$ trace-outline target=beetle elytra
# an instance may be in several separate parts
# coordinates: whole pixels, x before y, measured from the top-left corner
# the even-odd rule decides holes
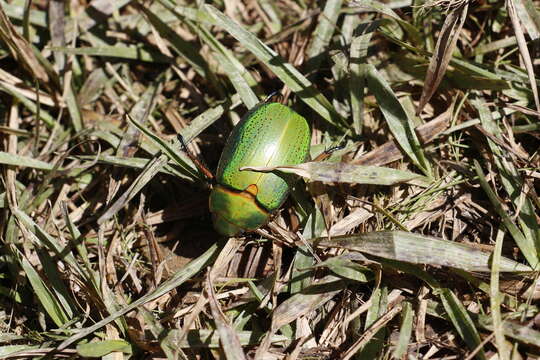
[[[274,174],[238,170],[245,166],[260,166],[293,165],[304,162],[308,157],[311,138],[311,134],[307,120],[288,107],[279,103],[262,103],[247,113],[231,132],[220,159],[216,176],[216,184],[213,188],[210,197],[210,210],[213,215],[214,228],[220,233],[227,236],[233,236],[245,231],[253,231],[266,223],[273,212],[277,210],[285,200],[289,191],[289,186],[283,178]]]

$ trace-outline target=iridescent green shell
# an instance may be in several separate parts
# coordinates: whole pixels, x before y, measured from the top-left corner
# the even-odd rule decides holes
[[[232,131],[227,141],[219,162],[216,178],[217,184],[210,197],[210,209],[213,214],[215,227],[218,232],[230,236],[246,230],[254,230],[268,221],[271,213],[280,207],[288,195],[289,187],[284,179],[272,173],[261,173],[250,171],[239,171],[240,168],[250,166],[256,167],[260,166],[293,165],[304,162],[308,158],[311,135],[307,121],[291,109],[278,103],[265,103],[254,108],[242,119]]]
[[[308,156],[311,139],[311,133],[306,119],[301,116],[288,107],[278,103],[267,103],[258,106],[250,111],[237,125],[230,134],[220,159],[216,176],[218,183],[240,191],[244,190],[253,183],[258,187],[257,201],[265,208],[271,212],[279,208],[288,195],[288,184],[280,177],[271,173],[263,173],[248,171],[239,171],[239,168],[249,166],[261,166],[292,165],[304,162]]]

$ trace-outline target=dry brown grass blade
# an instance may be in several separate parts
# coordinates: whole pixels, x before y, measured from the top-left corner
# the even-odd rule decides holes
[[[212,292],[211,294],[207,291],[209,295],[208,297],[201,295],[193,306],[189,310],[183,320],[183,327],[174,333],[174,343],[178,344],[185,340],[193,324],[198,319],[199,315],[204,309],[205,305],[210,302],[210,307],[218,305],[216,300],[220,297],[213,292],[213,287],[211,287]],[[232,258],[237,252],[243,243],[235,238],[230,238],[220,253],[209,273],[208,280],[211,286],[211,280],[214,279],[221,274],[230,262]],[[212,313],[215,319],[214,309],[211,309]],[[227,320],[224,326],[229,326]],[[216,301],[216,304],[212,304],[212,301]],[[218,306],[218,311],[221,312],[221,311]],[[218,330],[218,334],[222,335]]]
[[[25,68],[33,77],[39,81],[45,86],[50,88],[50,79],[48,73],[39,61],[33,51],[32,47],[29,42],[18,33],[4,11],[2,5],[0,5],[0,38],[5,43],[16,60],[25,67]]]
[[[4,166],[5,176],[6,199],[8,206],[13,211],[17,209],[18,205],[16,186],[16,169],[13,167]],[[9,128],[14,129],[19,129],[19,113],[18,108],[14,103],[10,109],[8,121]],[[5,144],[7,152],[11,154],[17,154],[17,147],[18,139],[16,135],[11,134],[7,136],[7,141]]]
[[[43,105],[50,106],[54,106],[58,104],[46,93],[29,87],[21,78],[17,77],[10,73],[0,68],[0,85],[15,93],[20,93],[25,97],[33,101],[38,102]],[[62,102],[57,105],[64,106],[66,105]]]
[[[208,296],[209,303],[212,315],[214,319],[220,337],[220,341],[223,347],[226,359],[246,359],[239,339],[234,329],[231,325],[229,320],[221,310],[214,291],[210,272],[207,273],[206,289]]]
[[[513,0],[507,0],[508,13],[510,17],[518,45],[519,50],[527,71],[537,110],[540,112],[540,103],[533,66],[529,51],[527,47],[526,41],[522,27],[519,19],[517,13],[515,5]]]
[[[540,117],[540,112],[527,108],[527,107],[516,104],[506,104],[505,106],[508,108],[518,111],[524,114],[529,115]]]
[[[388,322],[401,312],[403,305],[399,303],[382,316],[366,331],[362,335],[342,356],[341,359],[346,360],[350,359],[362,349],[376,334],[381,328],[385,327]]]
[[[324,304],[340,291],[344,288],[341,279],[332,275],[328,275],[302,292],[295,295],[289,298],[277,306],[273,313],[272,324],[272,330],[276,331],[285,325],[290,323],[300,317],[311,313]]]
[[[399,146],[395,140],[391,140],[363,155],[359,158],[352,161],[351,164],[381,166],[403,158],[403,153]],[[427,144],[437,137],[442,132],[447,129],[452,114],[451,110],[446,112],[438,116],[434,119],[420,126],[415,129],[422,144]]]
[[[0,90],[7,120],[0,128],[0,206],[1,260],[0,303],[13,304],[0,320],[2,358],[97,356],[115,358],[140,355],[173,359],[211,358],[308,359],[455,358],[490,358],[509,343],[515,357],[538,356],[540,333],[529,325],[538,323],[540,282],[526,263],[534,263],[540,203],[540,119],[505,2],[472,2],[468,0],[430,0],[426,2],[361,0],[351,1],[245,1],[244,11],[237,11],[234,0],[216,2],[211,14],[197,2],[138,2],[144,9],[129,0],[73,0],[25,1],[1,1],[4,40],[0,71]],[[208,201],[210,187],[180,148],[177,133],[215,170],[232,126],[248,112],[236,90],[258,88],[260,98],[285,86],[282,102],[310,121],[313,156],[340,144],[345,147],[307,173],[329,183],[293,181],[291,195],[266,225],[254,232],[227,239],[214,232]],[[365,167],[382,166],[401,171],[423,170],[433,178],[384,187],[398,171],[365,173],[369,186],[338,183],[360,178],[349,161]],[[448,65],[437,63],[442,79],[421,111],[422,119],[414,116],[438,38],[444,35],[439,56],[451,56]],[[540,20],[535,0],[512,0],[528,46],[535,46]],[[454,32],[460,26],[458,7],[470,4],[454,50],[444,50],[457,34],[441,32],[447,16],[454,16]],[[21,38],[49,77],[45,85],[28,66],[18,43]],[[220,61],[223,51],[240,68],[240,78],[231,75]],[[320,39],[313,37],[317,19],[333,20]],[[353,72],[361,78],[367,66],[371,87],[350,80]],[[330,127],[324,118],[335,111],[336,127]],[[324,46],[313,53],[306,49],[315,41]],[[317,73],[310,71],[313,57],[316,53]],[[440,10],[421,13],[423,7],[437,6]],[[160,154],[166,154],[166,164],[159,170]],[[150,10],[157,21],[142,21]],[[335,4],[332,18],[325,10]],[[259,139],[270,147],[273,139]],[[285,132],[291,141],[297,133]],[[13,28],[21,37],[12,39]]]
[[[65,24],[64,1],[58,0],[51,0],[48,5],[49,27],[51,35],[51,42],[52,46],[57,47],[63,47],[66,45],[65,30]],[[57,71],[63,72],[66,61],[66,53],[62,52],[54,52],[53,54],[57,67]]]
[[[282,327],[294,321],[302,316],[310,314],[322,306],[334,296],[343,289],[343,283],[341,279],[332,275],[327,275],[318,282],[310,286],[301,292],[294,295],[278,305],[273,312],[271,329],[266,334],[254,357],[257,360],[266,358],[264,357],[270,347],[272,336]]]
[[[438,38],[434,52],[430,60],[430,63],[427,72],[421,97],[416,112],[417,116],[421,112],[434,93],[441,81],[454,51],[460,32],[465,20],[468,8],[468,2],[465,2],[458,7],[452,9],[446,18]]]
[[[103,224],[114,216],[121,209],[138,194],[143,187],[154,177],[165,164],[167,160],[166,156],[163,155],[155,157],[147,163],[143,171],[139,175],[131,184],[127,190],[98,218],[98,224]]]

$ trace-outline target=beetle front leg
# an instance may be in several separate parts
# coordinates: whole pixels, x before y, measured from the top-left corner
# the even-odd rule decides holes
[[[279,91],[281,90],[278,90],[274,91],[263,100],[263,103],[269,103],[274,97],[278,97],[281,99],[277,102],[279,102],[283,100],[283,94]]]
[[[190,159],[195,165],[197,168],[209,181],[213,183],[215,179],[214,175],[203,162],[203,161],[199,159],[196,155],[191,152],[187,146],[182,135],[178,133],[177,137],[182,147],[182,149]]]
[[[332,153],[334,152],[342,149],[345,148],[345,145],[337,145],[339,146],[334,146],[328,149],[327,149],[317,156],[313,161],[323,161],[329,158]]]

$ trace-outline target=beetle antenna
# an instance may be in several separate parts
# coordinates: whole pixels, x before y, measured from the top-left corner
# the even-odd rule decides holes
[[[327,149],[322,153],[318,156],[321,157],[322,157],[323,160],[329,157],[331,153],[345,148],[347,146],[344,144],[340,145],[333,146]],[[343,136],[339,139],[338,143],[341,143],[348,134],[350,130],[347,130]]]
[[[192,151],[188,148],[184,138],[181,134],[177,134],[177,138],[181,145],[182,150],[190,159],[195,165],[200,172],[209,180],[212,181],[214,180],[214,176],[213,174],[203,162],[201,159],[191,152]]]
[[[343,145],[338,145],[329,148],[324,151],[324,153],[329,155],[330,154],[334,152],[345,148],[347,146]]]
[[[282,99],[283,99],[283,94],[279,91],[281,90],[278,90],[274,91],[264,99],[263,103],[268,103],[272,98],[278,96]]]
[[[345,145],[337,145],[324,150],[324,151],[317,156],[313,161],[322,161],[328,159],[333,152],[340,150],[346,147]]]

